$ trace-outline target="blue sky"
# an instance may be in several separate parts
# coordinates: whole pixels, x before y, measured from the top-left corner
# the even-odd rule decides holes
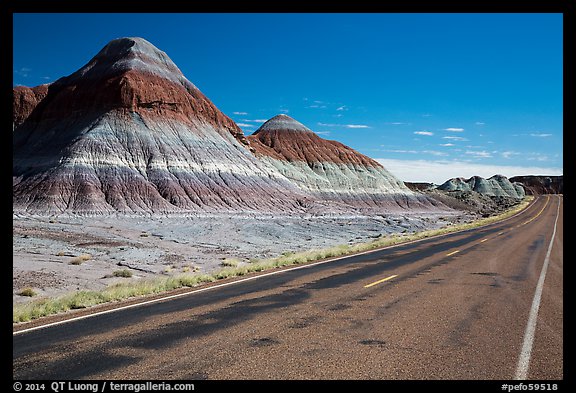
[[[487,177],[497,173],[509,176],[531,174],[563,174],[563,20],[561,14],[391,14],[14,14],[13,84],[31,86],[54,81],[75,71],[86,63],[111,39],[126,36],[141,36],[167,53],[188,79],[250,135],[263,121],[279,113],[288,114],[325,138],[337,140],[381,162],[402,180],[441,182],[451,177],[479,175]]]

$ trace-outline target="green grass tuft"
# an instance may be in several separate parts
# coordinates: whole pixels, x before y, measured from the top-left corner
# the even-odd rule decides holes
[[[124,270],[117,270],[113,272],[113,276],[116,277],[130,278],[133,275],[131,271],[127,269],[122,269]]]

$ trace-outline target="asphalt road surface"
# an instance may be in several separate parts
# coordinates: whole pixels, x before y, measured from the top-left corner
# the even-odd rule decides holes
[[[13,379],[423,379],[563,379],[563,198],[554,194],[536,197],[531,206],[515,217],[486,227],[411,243],[365,254],[267,275],[177,297],[13,335]]]

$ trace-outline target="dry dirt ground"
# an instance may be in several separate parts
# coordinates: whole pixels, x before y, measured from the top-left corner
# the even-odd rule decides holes
[[[95,290],[102,289],[114,282],[131,279],[135,280],[153,276],[177,274],[196,271],[206,273],[217,271],[229,257],[246,264],[251,260],[278,256],[284,252],[324,248],[336,245],[363,242],[386,234],[419,231],[470,220],[472,215],[458,210],[438,213],[371,216],[306,217],[250,216],[242,215],[230,216],[144,217],[109,216],[89,217],[47,217],[13,216],[13,303],[25,302],[43,296],[55,296],[71,291],[89,289]],[[132,278],[114,277],[114,271],[130,268]],[[34,298],[19,295],[20,290],[30,287],[38,294]]]

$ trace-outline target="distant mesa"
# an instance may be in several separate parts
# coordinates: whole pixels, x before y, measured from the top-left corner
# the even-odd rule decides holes
[[[436,202],[420,194],[414,193],[376,161],[339,142],[324,139],[296,120],[284,114],[280,114],[267,121],[251,135],[247,137],[257,156],[271,165],[302,190],[319,199],[342,202],[361,208],[379,208],[430,209]]]
[[[495,175],[487,179],[478,176],[474,176],[468,179],[460,178],[453,178],[448,180],[437,188],[444,191],[474,191],[487,196],[503,196],[518,199],[522,199],[525,195],[525,191],[521,183],[516,182],[512,183],[509,179],[502,175]]]
[[[524,187],[527,195],[554,194],[563,194],[563,176],[528,175],[524,176],[519,176],[511,177],[509,181],[521,183]]]

